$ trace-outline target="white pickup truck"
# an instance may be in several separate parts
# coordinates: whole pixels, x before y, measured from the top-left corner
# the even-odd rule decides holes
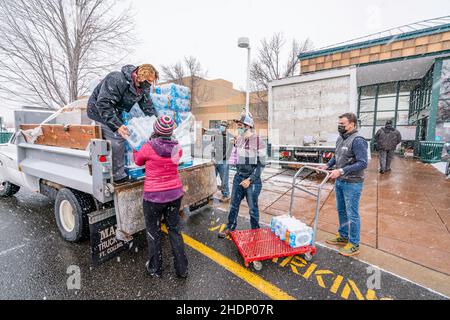
[[[145,229],[141,200],[143,184],[142,180],[115,186],[112,179],[112,152],[109,141],[97,138],[91,141],[87,150],[77,150],[69,148],[27,143],[19,129],[24,124],[39,124],[49,116],[52,112],[33,110],[16,110],[15,115],[15,132],[8,143],[0,144],[0,197],[12,197],[22,188],[28,191],[45,195],[55,200],[55,221],[63,238],[67,241],[76,242],[86,239],[90,234],[92,248],[100,247],[107,250],[107,243],[114,245],[113,241],[97,236],[102,230],[93,230],[92,226],[106,219],[112,224],[118,223],[112,237],[129,242],[135,234]],[[196,209],[207,204],[217,189],[214,166],[211,160],[195,159],[193,166],[179,170],[186,193],[182,203],[182,208]],[[105,243],[92,243],[92,237]],[[103,230],[112,226],[102,224]]]

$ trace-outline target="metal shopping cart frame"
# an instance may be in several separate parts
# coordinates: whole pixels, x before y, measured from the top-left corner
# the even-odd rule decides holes
[[[328,182],[331,172],[317,168],[309,165],[299,169],[293,178],[289,214],[292,218],[292,212],[296,190],[302,191],[316,198],[316,205],[313,228],[314,232],[311,244],[307,246],[298,248],[292,248],[286,243],[278,238],[269,228],[265,228],[253,230],[249,230],[235,231],[231,232],[231,237],[244,261],[246,268],[252,263],[254,268],[258,271],[262,270],[262,265],[261,261],[277,258],[299,255],[303,255],[306,261],[311,262],[316,252],[316,234],[318,226],[318,221],[320,209],[321,194],[324,186]],[[325,177],[317,187],[317,194],[305,188],[302,184],[313,172],[325,173]],[[299,178],[307,168],[312,171],[299,182],[298,181]]]

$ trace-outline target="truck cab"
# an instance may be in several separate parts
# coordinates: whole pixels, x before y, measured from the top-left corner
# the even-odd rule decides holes
[[[20,172],[17,161],[17,148],[14,143],[16,136],[14,133],[6,143],[0,144],[0,197],[12,196],[20,190],[20,186],[25,185],[25,177],[24,173]]]

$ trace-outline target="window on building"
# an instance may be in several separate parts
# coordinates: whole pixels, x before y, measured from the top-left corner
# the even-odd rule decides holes
[[[373,138],[373,127],[371,126],[364,126],[359,128],[359,132],[365,139],[370,140]]]
[[[409,98],[411,91],[412,91],[420,84],[420,80],[413,80],[411,81],[403,81],[400,83],[399,94],[401,96],[408,96]]]
[[[393,121],[394,126],[404,135],[404,140],[409,140],[412,132],[415,131],[415,126],[410,126],[409,122],[410,106],[410,102],[420,98],[420,92],[416,98],[416,90],[418,85],[424,83],[424,80],[412,80],[410,81],[402,81],[373,85],[359,88],[359,98],[358,113],[360,128],[360,133],[367,139],[372,139],[379,128],[384,127],[386,122],[389,120]],[[417,103],[421,103],[418,99]]]
[[[410,114],[410,118],[414,119],[418,119],[418,117],[422,111],[430,107],[432,90],[433,76],[433,68],[431,68],[420,82],[416,84],[410,95],[410,109],[409,107]]]
[[[378,100],[377,108],[378,112],[383,111],[395,111],[396,107],[397,97],[395,96],[393,97],[382,97],[384,98],[379,97]]]
[[[220,128],[221,120],[210,120],[209,123],[209,128],[212,129],[218,129]]]
[[[407,110],[399,110],[397,113],[396,126],[405,126],[409,125],[409,111]]]
[[[410,96],[409,94],[406,96],[399,96],[398,106],[398,110],[404,110],[409,111],[410,100]]]
[[[385,125],[387,121],[393,121],[391,122],[395,123],[395,111],[389,111],[387,112],[378,112],[377,114],[376,123],[374,123],[378,126],[383,126]]]
[[[366,87],[361,87],[361,100],[368,99],[375,99],[376,95],[376,92],[377,86],[364,86]]]
[[[360,112],[374,112],[375,108],[375,99],[369,99],[367,100],[361,100],[360,103]]]
[[[397,95],[397,83],[388,83],[384,84],[380,84],[378,90],[378,98],[393,97],[395,98]]]
[[[366,113],[360,113],[359,118],[361,126],[373,126],[374,122],[374,114],[373,112],[370,112]]]

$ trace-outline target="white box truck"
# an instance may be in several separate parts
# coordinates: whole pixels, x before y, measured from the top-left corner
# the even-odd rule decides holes
[[[337,70],[319,72],[282,79],[271,82],[269,86],[269,113],[268,117],[270,153],[271,162],[283,165],[310,163],[323,163],[327,161],[333,156],[338,135],[337,129],[338,117],[347,112],[357,113],[357,91],[356,68],[351,67]]]

